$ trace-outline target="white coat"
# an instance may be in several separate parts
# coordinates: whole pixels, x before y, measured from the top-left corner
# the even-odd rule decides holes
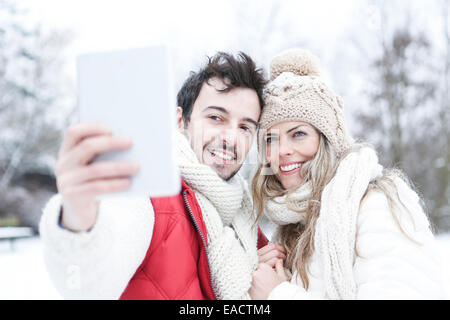
[[[412,221],[408,213],[400,212],[399,218],[403,227],[414,240],[420,242],[420,245],[408,239],[402,232],[396,223],[390,210],[386,196],[378,191],[371,191],[363,201],[360,208],[357,226],[356,248],[357,254],[353,266],[353,273],[357,288],[357,299],[369,300],[376,299],[445,299],[441,256],[436,244],[428,221],[423,212],[414,212]],[[309,279],[309,289],[305,290],[298,274],[294,273],[290,282],[283,282],[272,290],[268,298],[284,300],[295,299],[303,300],[312,299],[322,299],[326,297],[320,253],[315,251],[311,257],[308,275]]]

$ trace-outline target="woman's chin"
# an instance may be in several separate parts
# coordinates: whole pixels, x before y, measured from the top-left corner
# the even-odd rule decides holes
[[[284,189],[289,191],[295,189],[296,189],[302,184],[303,180],[303,179],[297,176],[298,177],[290,176],[292,177],[280,176],[282,177],[278,177],[278,179],[283,187]]]

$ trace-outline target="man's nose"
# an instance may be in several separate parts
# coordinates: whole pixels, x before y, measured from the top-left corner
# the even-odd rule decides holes
[[[233,128],[229,127],[223,129],[220,135],[220,139],[224,146],[232,147],[234,148],[236,146],[237,140],[237,130]]]

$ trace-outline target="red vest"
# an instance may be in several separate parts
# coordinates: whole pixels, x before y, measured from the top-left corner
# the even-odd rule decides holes
[[[206,253],[207,243],[207,234],[201,211],[193,191],[182,180],[182,190],[178,195],[170,197],[151,198],[155,216],[155,221],[151,243],[146,255],[143,261],[128,284],[120,299],[144,299],[155,300],[159,299],[182,300],[215,300]],[[258,248],[265,246],[268,242],[259,228],[258,233]]]

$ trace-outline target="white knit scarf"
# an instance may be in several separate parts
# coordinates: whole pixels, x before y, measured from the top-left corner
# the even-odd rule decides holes
[[[248,189],[244,179],[238,174],[228,181],[222,179],[208,166],[200,163],[185,136],[177,132],[175,135],[176,139],[176,155],[182,179],[195,191],[195,195],[201,209],[207,232],[207,239],[208,245],[207,254],[211,274],[213,289],[218,299],[250,299],[248,292],[251,286],[252,272],[257,266],[258,261],[257,252],[257,228],[253,224],[255,218],[252,214],[252,204]]]
[[[354,299],[356,295],[356,285],[353,274],[353,266],[355,258],[355,247],[357,223],[357,216],[362,198],[368,187],[369,183],[382,174],[383,167],[378,163],[378,159],[374,150],[366,146],[356,151],[352,152],[341,161],[334,177],[325,187],[322,193],[320,214],[316,226],[314,241],[316,250],[320,256],[323,267],[326,296],[330,299]],[[298,201],[297,208],[305,208],[308,203],[308,192],[309,186],[305,185],[292,194],[291,200],[281,197],[276,201],[267,201],[266,213],[271,220],[279,225],[294,223],[301,223],[305,220],[302,215],[287,208],[286,201]]]
[[[309,182],[303,184],[296,190],[290,194],[277,197],[266,203],[265,211],[269,216],[272,222],[278,225],[282,225],[304,223],[305,219],[306,211],[308,204],[308,200],[311,194],[311,185]]]

